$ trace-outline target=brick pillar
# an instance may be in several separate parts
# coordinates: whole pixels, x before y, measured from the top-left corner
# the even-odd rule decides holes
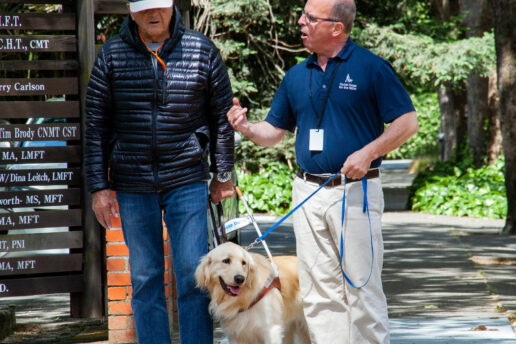
[[[106,231],[106,268],[107,272],[108,320],[108,327],[109,343],[137,343],[136,333],[131,305],[131,299],[132,289],[130,281],[130,269],[128,255],[128,249],[124,241],[120,218],[112,218],[112,229]],[[166,229],[164,230],[165,272],[165,289],[167,301],[167,306],[169,310],[170,328],[173,329],[174,319],[177,319],[177,308],[175,300],[175,284],[172,266],[172,258]]]

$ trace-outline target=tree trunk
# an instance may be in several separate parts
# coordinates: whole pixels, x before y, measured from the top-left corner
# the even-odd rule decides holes
[[[505,158],[505,179],[508,205],[508,209],[504,233],[516,234],[516,120],[516,27],[514,24],[514,18],[516,18],[516,0],[490,0],[492,8],[495,33],[495,41],[497,57],[497,67],[499,98],[499,115],[501,126],[503,141],[503,147]]]
[[[489,77],[488,98],[488,118],[489,124],[487,149],[486,153],[487,157],[487,164],[490,165],[496,162],[499,158],[503,150],[502,143],[502,138],[499,118],[498,115],[498,97],[497,82],[496,71],[494,70]]]
[[[466,153],[467,133],[468,127],[466,115],[467,95],[464,85],[463,87],[458,86],[454,90],[454,106],[456,122],[456,153],[459,159],[464,158],[463,154]]]
[[[441,124],[440,133],[442,136],[441,157],[444,162],[448,160],[453,156],[455,149],[460,155],[466,143],[467,125],[465,113],[466,105],[466,92],[458,87],[455,89],[448,85],[438,88],[437,91],[441,117]]]
[[[437,92],[441,117],[440,138],[441,144],[441,160],[446,161],[452,157],[457,146],[457,143],[463,139],[459,137],[457,130],[457,124],[460,123],[458,114],[463,112],[457,109],[461,107],[462,100],[457,98],[457,94],[450,82],[450,84],[443,85],[437,89]],[[457,16],[460,12],[460,0],[432,0],[432,2],[439,15],[441,22],[449,22],[452,16]]]
[[[450,86],[439,87],[437,91],[440,111],[441,119],[440,139],[441,143],[441,160],[446,161],[451,158],[456,147],[456,123],[454,105],[454,97],[453,90]]]
[[[479,168],[484,165],[486,150],[486,131],[484,127],[488,112],[488,83],[490,79],[471,74],[467,80],[467,130],[469,141],[469,145],[470,151],[473,155],[475,168]]]
[[[445,22],[450,20],[451,16],[455,16],[459,13],[460,9],[460,4],[459,0],[433,0],[432,2],[437,10],[440,16],[441,21]]]
[[[479,168],[484,165],[486,152],[486,136],[485,123],[488,117],[488,87],[489,79],[481,77],[477,75],[472,74],[468,77],[467,84],[467,130],[468,134],[470,151],[473,155],[475,168]],[[491,13],[488,0],[462,0],[462,13],[465,14],[463,24],[467,28],[466,37],[479,37],[483,35],[485,31],[489,31],[492,26]]]

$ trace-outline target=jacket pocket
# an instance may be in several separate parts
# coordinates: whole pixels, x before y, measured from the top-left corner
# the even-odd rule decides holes
[[[118,159],[118,155],[120,151],[120,141],[115,137],[110,142],[108,147],[109,151],[109,165],[112,167],[116,165]]]
[[[200,129],[198,129],[190,136],[190,140],[194,141],[194,143],[196,146],[199,155],[198,156],[200,161],[207,159],[207,158],[209,154],[209,136]]]

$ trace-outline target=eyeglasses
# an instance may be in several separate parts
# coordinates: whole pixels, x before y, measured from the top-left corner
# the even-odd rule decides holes
[[[305,12],[304,8],[302,11],[302,16],[304,16],[309,24],[313,24],[318,22],[319,21],[339,22],[341,21],[334,19],[330,18],[326,18],[316,17],[309,14]]]

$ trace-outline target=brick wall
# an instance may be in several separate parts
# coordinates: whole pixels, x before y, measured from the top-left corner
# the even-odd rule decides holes
[[[112,218],[112,229],[106,232],[106,259],[107,281],[107,304],[109,343],[137,343],[136,334],[132,310],[130,302],[132,291],[130,280],[130,269],[128,257],[128,249],[124,242],[121,226],[120,218]],[[168,310],[169,308],[169,320],[171,330],[177,321],[177,306],[174,300],[176,296],[174,276],[172,269],[172,260],[168,238],[167,231],[164,229],[165,271],[164,279]]]

